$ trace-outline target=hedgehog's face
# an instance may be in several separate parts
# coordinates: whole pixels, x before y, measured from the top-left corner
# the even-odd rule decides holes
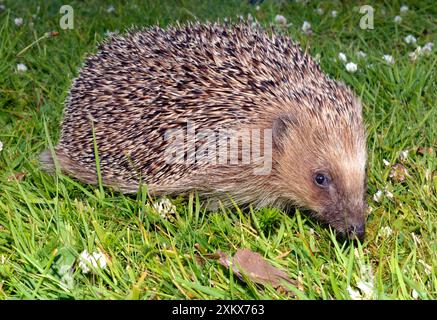
[[[306,172],[308,181],[307,185],[310,190],[307,195],[307,206],[314,210],[316,216],[333,227],[340,235],[363,240],[365,233],[365,213],[366,209],[365,198],[365,162],[357,155],[355,158],[356,162],[346,158],[345,157],[344,161],[327,163],[315,166]]]
[[[311,127],[309,123],[304,124],[288,117],[279,119],[280,123],[273,123],[273,139],[276,152],[276,168],[279,190],[284,199],[288,199],[313,211],[316,217],[332,226],[340,235],[352,238],[364,239],[366,205],[364,200],[366,187],[366,153],[364,131],[362,126],[355,127],[352,125],[334,129],[316,125]]]

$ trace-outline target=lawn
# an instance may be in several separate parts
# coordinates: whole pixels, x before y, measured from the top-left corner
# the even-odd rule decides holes
[[[266,1],[256,6],[244,1],[92,1],[67,1],[74,10],[74,29],[60,29],[60,8],[66,1],[42,1],[0,0],[0,181],[0,299],[373,299],[437,299],[437,177],[436,172],[437,120],[437,51],[429,43],[436,43],[437,8],[434,1],[382,1],[374,4],[374,29],[360,29],[360,20],[364,15],[355,1],[340,2]],[[123,32],[132,26],[166,25],[175,21],[212,20],[251,14],[264,26],[274,24],[279,31],[289,35],[318,60],[326,73],[347,83],[362,98],[368,135],[368,212],[366,240],[363,244],[338,242],[333,231],[311,219],[299,210],[289,213],[272,208],[257,210],[233,208],[207,212],[196,196],[169,199],[176,207],[174,214],[156,211],[153,205],[162,200],[150,197],[144,189],[136,195],[126,196],[108,189],[85,185],[64,176],[51,176],[42,171],[38,162],[38,154],[58,140],[64,100],[85,56],[96,51],[96,45],[110,32]],[[288,291],[241,280],[210,256],[218,250],[231,254],[242,248],[247,248],[262,255],[270,264],[284,271],[298,283]],[[84,251],[100,255],[101,264],[96,267],[84,264]],[[311,24],[312,34],[301,30],[305,20]],[[347,62],[341,61],[338,53],[344,53]]]

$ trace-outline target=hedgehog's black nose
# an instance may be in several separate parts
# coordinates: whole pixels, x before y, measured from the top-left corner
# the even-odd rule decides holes
[[[363,242],[365,237],[365,224],[363,223],[359,223],[361,224],[353,225],[349,226],[347,229],[347,235],[349,239],[353,239],[357,238],[359,241]]]

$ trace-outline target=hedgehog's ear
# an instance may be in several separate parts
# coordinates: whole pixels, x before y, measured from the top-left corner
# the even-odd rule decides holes
[[[273,146],[277,149],[282,151],[284,138],[286,134],[291,128],[293,126],[296,124],[296,119],[290,114],[282,114],[273,120],[272,129],[272,136]]]

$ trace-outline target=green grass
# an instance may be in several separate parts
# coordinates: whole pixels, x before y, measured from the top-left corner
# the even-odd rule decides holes
[[[358,291],[363,281],[374,285],[373,299],[414,299],[437,299],[437,180],[436,176],[437,112],[436,47],[431,54],[411,63],[407,54],[415,49],[402,40],[409,33],[418,38],[418,45],[436,41],[437,12],[434,1],[390,1],[375,3],[374,30],[360,30],[359,25],[360,14],[355,2],[331,2],[320,5],[326,13],[319,15],[313,11],[319,6],[314,0],[306,5],[281,1],[269,1],[262,3],[258,12],[244,1],[220,1],[209,3],[202,1],[112,1],[116,12],[106,13],[108,5],[101,1],[67,1],[75,10],[75,29],[61,31],[59,9],[65,1],[11,1],[4,2],[6,9],[0,13],[0,140],[5,145],[0,153],[0,299],[176,299],[287,299],[291,297],[271,287],[263,287],[241,281],[214,260],[198,264],[198,243],[207,254],[219,250],[232,253],[241,248],[249,248],[261,254],[274,265],[285,270],[291,278],[300,280],[302,287],[298,299],[350,299],[350,288]],[[124,196],[107,189],[80,184],[64,176],[50,176],[42,172],[38,163],[38,154],[57,140],[64,101],[71,83],[86,54],[95,52],[95,45],[104,38],[105,31],[123,30],[132,25],[142,26],[198,19],[203,21],[252,13],[266,27],[278,13],[284,15],[293,25],[281,30],[298,41],[314,56],[319,55],[322,68],[334,78],[343,80],[362,97],[368,133],[368,200],[370,209],[366,242],[361,246],[337,242],[332,232],[298,212],[293,216],[269,207],[258,211],[234,209],[206,213],[195,195],[187,199],[172,199],[178,209],[173,219],[165,219],[150,208],[151,199],[144,190],[133,196]],[[79,254],[85,249],[91,252],[99,250],[108,258],[108,268],[84,275],[78,265]],[[399,155],[402,150],[409,150],[408,158],[402,162],[410,174],[403,183],[393,181],[389,178],[390,168],[383,165],[383,158],[392,164],[400,162]],[[343,51],[350,60],[358,64],[357,73],[348,73],[342,63],[333,60]],[[397,25],[392,21],[404,2],[411,8]],[[313,34],[310,38],[299,30],[305,19],[313,25]],[[371,199],[374,193],[385,188],[393,194],[393,199],[384,194],[378,203]],[[59,36],[44,38],[18,55],[24,49],[49,31],[60,31]],[[385,54],[392,54],[396,63],[390,66],[381,58]],[[416,153],[417,147],[434,148],[434,154]],[[17,63],[24,63],[29,69],[23,73],[16,73]],[[16,17],[24,18],[24,25],[18,28],[13,22]],[[360,59],[355,55],[359,49],[368,55]],[[23,180],[11,178],[18,173],[25,173]],[[338,10],[338,18],[331,18],[330,11]]]

